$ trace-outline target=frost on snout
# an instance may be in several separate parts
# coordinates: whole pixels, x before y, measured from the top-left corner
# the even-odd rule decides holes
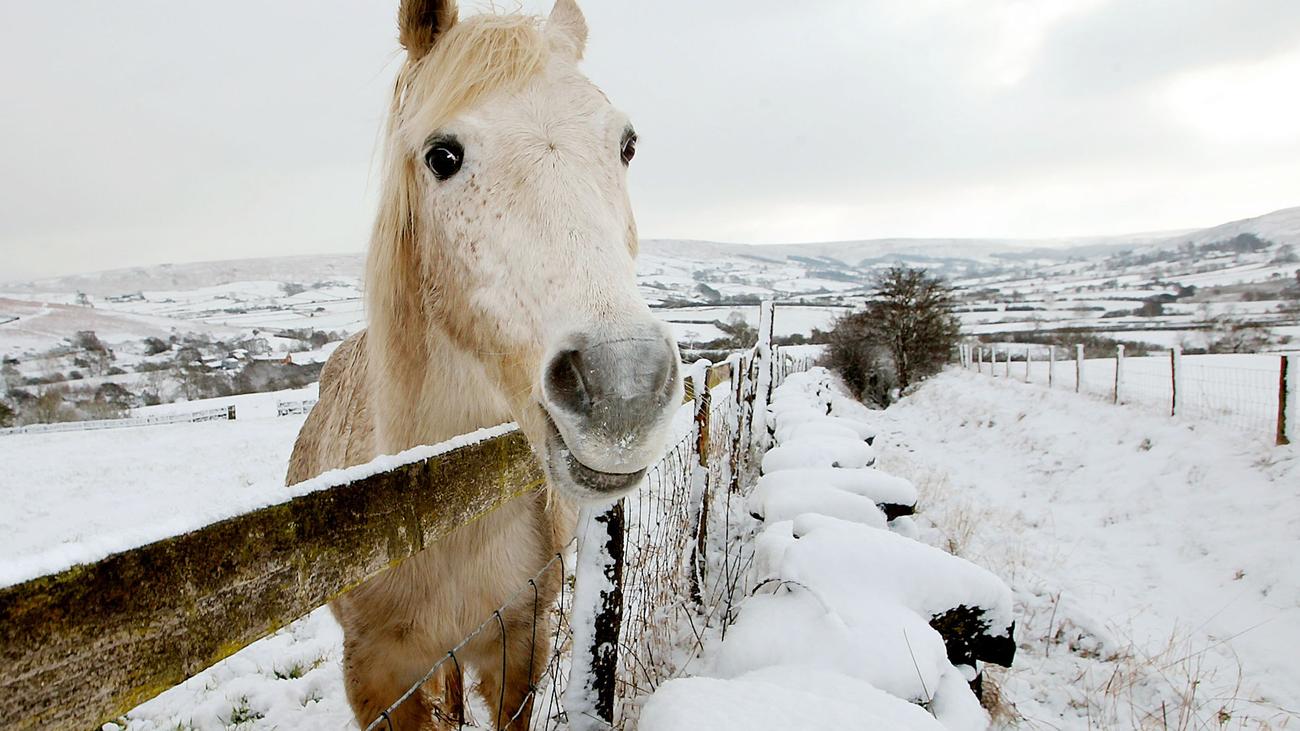
[[[569,337],[547,362],[543,375],[544,407],[553,429],[548,441],[548,462],[554,474],[575,484],[565,485],[593,497],[606,496],[636,487],[646,468],[659,458],[665,446],[673,412],[679,401],[681,388],[676,347],[658,322],[619,331],[618,335],[601,337],[580,333]]]

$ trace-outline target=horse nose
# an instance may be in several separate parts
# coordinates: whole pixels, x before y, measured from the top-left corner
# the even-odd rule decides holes
[[[662,422],[678,389],[678,359],[675,348],[664,328],[656,323],[601,339],[579,334],[569,339],[570,346],[557,353],[546,366],[544,386],[553,419],[563,431],[575,435],[579,444],[568,445],[576,452],[582,453],[582,442],[616,447],[620,444],[635,452],[637,439]]]

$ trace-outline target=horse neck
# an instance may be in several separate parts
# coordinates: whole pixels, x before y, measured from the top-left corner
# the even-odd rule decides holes
[[[373,417],[376,429],[376,446],[381,453],[393,453],[421,445],[435,444],[465,433],[510,421],[511,416],[478,360],[460,348],[435,327],[424,327],[422,333],[383,332],[381,328],[369,338],[372,393],[375,397]],[[412,340],[422,337],[421,347],[412,347]]]

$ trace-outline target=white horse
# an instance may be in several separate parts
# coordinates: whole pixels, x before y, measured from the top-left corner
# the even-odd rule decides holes
[[[400,39],[408,56],[398,76],[387,127],[385,177],[366,270],[368,330],[349,339],[333,354],[322,375],[320,399],[297,438],[287,480],[291,484],[324,472],[510,420],[517,421],[545,468],[547,488],[513,501],[338,599],[332,606],[345,632],[345,675],[349,702],[362,725],[374,719],[441,657],[539,571],[573,534],[575,502],[611,499],[639,484],[645,469],[662,454],[681,391],[677,349],[667,328],[653,317],[636,290],[634,259],[638,243],[625,180],[637,139],[630,123],[576,67],[586,43],[587,25],[574,0],[559,0],[548,18],[487,14],[459,20],[453,0],[403,0],[399,15]],[[533,596],[504,612],[506,662],[497,632],[488,632],[457,656],[481,678],[479,690],[499,727],[526,728],[531,706],[529,691],[548,659],[542,641],[533,652]],[[449,673],[399,708],[391,720],[397,729],[433,728],[437,709],[454,714],[462,707],[459,673]],[[543,583],[541,601],[552,601],[560,583],[555,571]]]

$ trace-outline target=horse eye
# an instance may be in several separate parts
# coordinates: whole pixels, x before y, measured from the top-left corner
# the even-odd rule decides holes
[[[425,162],[428,167],[439,180],[445,180],[456,174],[461,167],[465,153],[459,142],[454,139],[447,138],[435,141],[425,154]]]
[[[637,138],[636,134],[632,132],[628,132],[624,137],[620,152],[622,161],[625,165],[629,164],[635,155],[636,149]]]

